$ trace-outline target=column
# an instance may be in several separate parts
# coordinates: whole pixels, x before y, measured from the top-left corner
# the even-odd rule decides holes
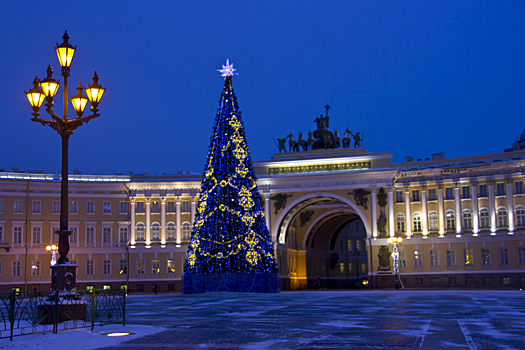
[[[271,229],[271,216],[270,197],[270,192],[266,192],[264,193],[265,201],[265,215],[266,223],[267,227],[270,232],[270,238],[272,234]]]
[[[149,246],[151,243],[151,222],[150,224],[151,217],[150,219],[151,209],[150,207],[151,203],[151,197],[146,197],[145,202],[146,208],[145,219],[146,223],[145,242],[146,246]]]
[[[130,243],[133,247],[134,246],[136,242],[135,223],[135,207],[136,201],[135,197],[129,197],[130,205]]]
[[[179,244],[180,244],[182,240],[181,237],[181,197],[179,196],[180,197],[176,197],[176,243]]]
[[[405,196],[406,214],[406,236],[407,238],[411,238],[412,234],[412,230],[411,209],[411,205],[410,190],[410,186],[405,186],[404,188],[405,192]]]
[[[197,198],[196,196],[192,196],[191,199],[191,224],[193,225],[196,212],[196,204]]]
[[[479,209],[478,205],[477,184],[477,180],[471,180],[470,182],[471,186],[472,198],[472,218],[473,236],[477,236],[479,232]]]
[[[445,234],[444,211],[443,187],[443,186],[442,182],[437,184],[438,190],[438,211],[439,231],[439,238],[443,238]]]
[[[492,179],[487,180],[487,181],[489,185],[489,202],[490,204],[489,213],[491,224],[491,235],[496,235],[497,229],[496,215],[495,204],[494,182],[494,180]]]
[[[508,209],[508,234],[511,235],[514,233],[515,226],[514,215],[513,194],[512,183],[512,179],[513,178],[509,177],[505,179],[506,183],[506,190]]]
[[[389,232],[389,236],[392,237],[395,235],[395,228],[394,207],[394,200],[393,195],[394,187],[389,185],[388,190],[388,212]]]
[[[456,216],[455,218],[456,236],[461,235],[462,231],[462,216],[461,207],[460,186],[460,182],[454,182],[454,192],[455,206]]]
[[[372,226],[372,236],[377,239],[377,208],[376,191],[376,187],[370,187],[371,195],[371,206]],[[360,267],[355,267],[358,268]]]
[[[161,243],[162,245],[166,244],[166,198],[165,196],[161,196],[160,201],[161,199]]]
[[[421,187],[421,196],[422,212],[422,216],[421,218],[422,222],[422,235],[425,240],[428,236],[428,218],[427,197],[427,185],[423,184],[419,187]]]

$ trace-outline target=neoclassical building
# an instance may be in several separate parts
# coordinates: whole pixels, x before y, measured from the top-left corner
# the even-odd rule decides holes
[[[523,187],[525,168],[525,150],[516,147],[503,153],[450,159],[439,153],[426,160],[407,159],[402,163],[391,163],[391,153],[373,153],[361,148],[319,150],[274,154],[271,160],[255,161],[253,165],[274,247],[283,289],[340,288],[357,286],[365,278],[373,288],[393,288],[394,281],[391,253],[387,238],[393,236],[404,237],[399,249],[400,282],[407,288],[513,288],[525,286],[525,202]],[[180,291],[185,255],[190,238],[201,181],[201,174],[178,173],[173,175],[159,175],[105,176],[74,174],[69,176],[69,219],[72,232],[70,259],[78,264],[77,283],[79,288],[127,288],[131,291],[152,291],[155,285],[162,291]],[[0,289],[50,289],[50,255],[44,247],[58,240],[54,232],[59,227],[60,175],[13,171],[0,171],[0,284]]]

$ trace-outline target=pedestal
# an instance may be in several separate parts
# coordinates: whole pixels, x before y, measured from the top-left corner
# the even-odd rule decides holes
[[[60,291],[65,290],[69,291],[76,287],[76,273],[77,265],[73,264],[62,264],[58,265],[51,265],[51,274],[52,278],[51,285],[51,289]]]
[[[277,273],[233,273],[231,274],[189,274],[182,276],[183,282],[183,294],[196,294],[214,292],[258,293],[280,293],[280,281]]]

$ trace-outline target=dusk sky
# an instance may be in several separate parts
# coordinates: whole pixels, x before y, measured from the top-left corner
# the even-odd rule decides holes
[[[278,150],[272,139],[279,137],[315,129],[314,119],[330,104],[330,127],[342,132],[347,128],[365,135],[363,147],[372,152],[392,152],[394,162],[403,162],[405,156],[424,159],[438,152],[446,152],[447,158],[498,153],[509,147],[525,126],[525,1],[282,1],[1,1],[0,6],[0,36],[2,81],[0,88],[2,115],[0,168],[10,171],[15,165],[26,171],[42,169],[47,173],[60,173],[61,139],[52,129],[30,121],[31,109],[24,92],[31,88],[34,77],[44,78],[49,63],[55,71],[54,78],[63,80],[54,48],[66,29],[77,48],[68,82],[71,96],[80,80],[87,87],[95,69],[107,91],[99,106],[101,117],[79,128],[70,138],[69,170],[78,169],[84,174],[145,173],[173,174],[179,170],[202,173],[224,80],[216,70],[229,58],[240,75],[233,77],[233,85],[242,113],[248,144],[253,160],[270,159]],[[55,98],[55,113],[62,114],[62,87]]]

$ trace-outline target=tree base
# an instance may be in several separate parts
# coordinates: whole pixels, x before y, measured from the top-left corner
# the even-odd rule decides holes
[[[213,292],[255,293],[280,293],[280,281],[277,273],[231,273],[227,274],[187,274],[182,276],[183,287],[182,294],[197,294]]]

